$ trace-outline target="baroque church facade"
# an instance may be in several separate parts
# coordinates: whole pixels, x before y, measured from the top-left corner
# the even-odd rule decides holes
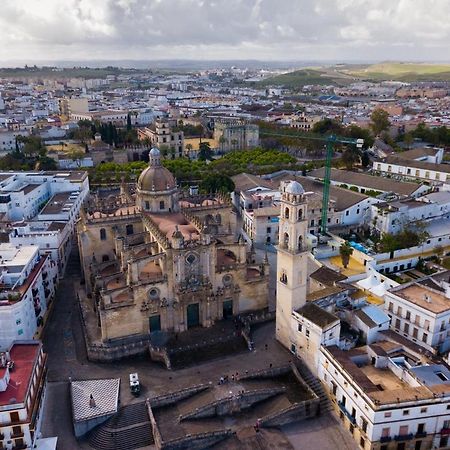
[[[244,313],[262,310],[268,306],[268,260],[257,261],[255,255],[239,235],[236,214],[229,199],[221,195],[205,196],[187,196],[179,189],[173,176],[161,163],[159,149],[152,149],[149,155],[149,165],[141,174],[133,193],[123,185],[119,196],[100,199],[93,196],[85,206],[78,224],[78,242],[87,296],[92,299],[103,341],[139,335],[145,336],[158,331],[178,333],[194,327],[209,327],[217,321]]]

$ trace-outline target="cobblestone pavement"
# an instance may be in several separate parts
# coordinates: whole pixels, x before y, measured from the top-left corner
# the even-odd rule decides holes
[[[255,350],[212,360],[197,366],[175,371],[168,371],[159,364],[151,362],[147,356],[132,358],[111,364],[90,363],[87,359],[78,305],[74,289],[79,281],[77,277],[78,269],[75,264],[60,284],[58,290],[53,311],[43,337],[45,351],[48,353],[48,380],[45,413],[42,430],[44,436],[58,436],[58,450],[73,450],[79,448],[87,448],[87,444],[75,440],[72,429],[69,390],[69,377],[76,379],[121,378],[120,401],[122,405],[140,401],[144,398],[180,389],[197,383],[217,382],[221,375],[256,370],[287,363],[293,356],[274,339],[274,323],[263,325],[255,331]],[[327,416],[291,426],[283,430],[285,436],[295,449],[347,449],[356,448],[348,432],[340,428],[339,424],[333,416]],[[142,395],[137,399],[132,396],[128,388],[128,375],[132,372],[138,372],[142,385]],[[280,437],[274,434],[274,443],[267,448],[277,448],[276,441]],[[321,443],[315,446],[316,441]],[[264,344],[268,345],[267,351]]]

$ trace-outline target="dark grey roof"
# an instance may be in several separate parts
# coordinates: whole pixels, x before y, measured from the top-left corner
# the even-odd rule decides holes
[[[335,186],[330,186],[330,199],[335,202],[335,207],[337,211],[342,211],[368,198],[366,195]],[[296,180],[302,185],[305,190],[322,194],[324,184],[320,181],[314,180],[310,178],[301,176],[294,176],[291,174],[285,174],[284,173],[273,178],[273,181],[279,184],[285,180]]]
[[[409,167],[417,168],[420,169],[436,171],[446,173],[450,173],[450,164],[439,164],[413,160],[401,157],[402,153],[397,155],[391,155],[386,158],[386,163]]]
[[[347,277],[334,270],[329,268],[325,266],[322,266],[310,275],[310,279],[311,278],[325,285],[330,286],[339,281],[344,281]]]
[[[296,311],[296,312],[321,328],[324,328],[334,322],[339,320],[339,318],[333,314],[330,313],[313,303],[306,303],[306,304]]]
[[[354,314],[366,325],[370,328],[374,328],[378,326],[377,325],[361,308],[360,310],[357,310]]]
[[[238,192],[244,191],[255,188],[260,187],[264,187],[270,189],[275,189],[278,187],[272,181],[262,178],[258,176],[246,173],[242,173],[236,175],[232,177],[232,179],[235,185],[235,191]]]
[[[352,184],[374,190],[385,192],[392,192],[403,195],[410,196],[419,189],[421,185],[416,183],[401,182],[386,178],[369,175],[364,173],[341,170],[332,168],[331,171],[331,181],[347,184]],[[310,172],[308,175],[312,177],[323,179],[324,177],[324,168],[320,168]]]

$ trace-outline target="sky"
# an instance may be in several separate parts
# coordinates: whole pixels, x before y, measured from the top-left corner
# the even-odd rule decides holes
[[[192,59],[196,60],[249,59],[283,61],[319,60],[366,61],[405,60],[428,61],[450,61],[450,0],[25,0],[0,0],[0,62],[52,60],[113,60]]]

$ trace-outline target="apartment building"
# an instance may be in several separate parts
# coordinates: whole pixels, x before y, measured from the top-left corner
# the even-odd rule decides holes
[[[1,271],[0,280],[0,348],[9,346],[16,339],[33,339],[40,326],[44,323],[48,307],[54,296],[58,272],[57,264],[48,255],[40,256],[38,245],[20,246],[4,243],[0,247],[0,267]]]
[[[46,365],[47,357],[43,350],[41,343],[34,341],[16,341],[6,348],[4,352],[0,353],[0,448],[7,449],[35,449],[41,433],[41,427],[46,386]]]
[[[408,346],[393,340],[385,339],[370,345],[346,351],[340,350],[337,346],[321,347],[320,351],[318,373],[344,426],[349,430],[360,448],[368,450],[392,450],[448,448],[450,431],[450,370],[442,364],[435,364],[424,356],[414,344]]]
[[[450,214],[450,192],[437,192],[422,197],[418,200],[410,198],[380,203],[372,205],[373,226],[379,231],[383,233],[397,233],[403,230],[405,225],[420,221],[424,221],[432,219],[438,219],[446,217]]]
[[[441,273],[395,287],[386,292],[384,307],[386,312],[391,318],[391,328],[409,340],[421,347],[433,353],[442,353],[450,351],[450,285],[449,280],[450,272]]]
[[[89,191],[89,184],[88,177],[86,172],[50,172],[42,171],[40,172],[0,172],[0,211],[3,221],[15,221],[31,219],[36,216],[49,199],[53,196],[60,193],[79,193],[79,199],[77,203],[80,205]]]
[[[16,246],[23,245],[37,245],[41,255],[49,255],[53,261],[57,264],[59,275],[63,274],[70,254],[73,240],[75,239],[73,226],[69,222],[53,221],[30,221],[32,222],[17,223],[12,225],[12,230],[9,235],[9,243]]]
[[[323,309],[314,303],[308,302],[299,309],[292,311],[291,328],[291,332],[290,336],[291,342],[291,352],[295,354],[302,348],[308,354],[314,356],[314,365],[316,368],[319,362],[320,346],[339,345],[341,327],[340,320],[337,316]]]

